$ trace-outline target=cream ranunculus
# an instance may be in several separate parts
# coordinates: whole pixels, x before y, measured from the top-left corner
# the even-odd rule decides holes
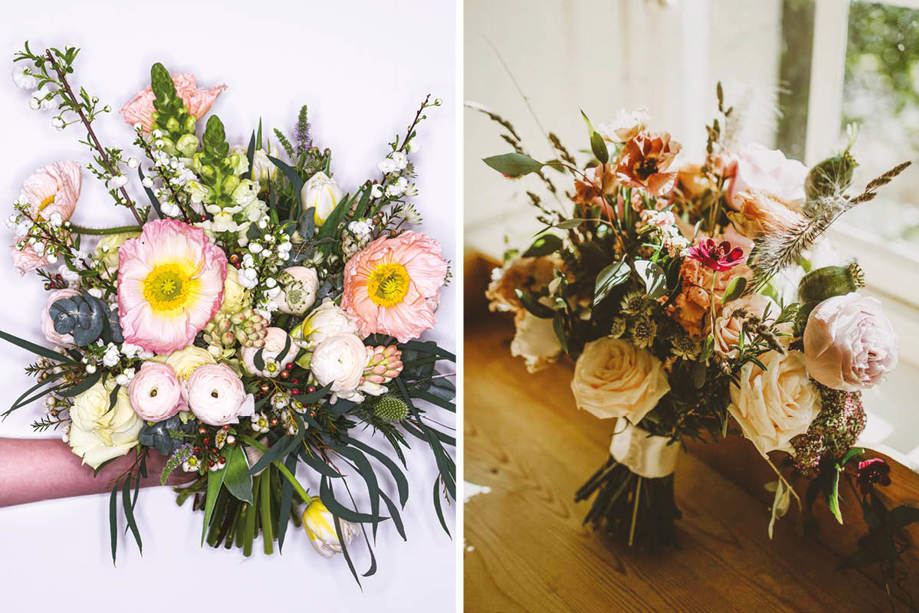
[[[316,551],[321,555],[328,558],[342,551],[342,545],[337,535],[335,524],[335,517],[318,498],[314,498],[307,506],[303,514],[303,524],[311,543]],[[350,544],[356,532],[353,525],[343,520],[339,520],[341,533],[346,545]]]
[[[322,304],[311,312],[300,325],[295,328],[291,333],[292,338],[300,345],[307,349],[312,349],[326,338],[339,334],[357,334],[357,327],[344,311],[330,299],[326,299]]]
[[[304,211],[314,207],[314,221],[316,226],[322,226],[328,217],[335,208],[342,196],[342,192],[336,182],[321,171],[314,174],[303,186],[301,190],[301,202]]]
[[[187,399],[190,410],[204,423],[214,426],[221,426],[238,422],[240,416],[252,416],[254,412],[254,398],[252,394],[247,394],[240,378],[230,367],[223,364],[210,364],[198,367],[187,381]]]
[[[340,334],[324,339],[314,350],[309,367],[320,386],[330,385],[334,396],[351,400],[359,400],[364,397],[357,391],[362,381],[363,373],[370,357],[363,342],[354,334]]]
[[[738,384],[729,386],[731,402],[727,409],[740,425],[745,435],[763,455],[775,449],[792,453],[791,439],[806,432],[820,410],[820,397],[816,386],[810,381],[805,365],[804,354],[795,350],[784,354],[774,351],[761,355],[758,359],[766,367],[765,371],[752,363],[747,363],[740,372]]]
[[[541,370],[556,360],[563,350],[554,331],[552,318],[539,318],[522,309],[515,317],[516,332],[510,346],[511,354],[516,357],[524,357],[527,369],[531,373]]]
[[[220,308],[220,312],[226,314],[233,314],[245,310],[251,306],[251,299],[249,291],[240,284],[238,280],[238,270],[232,266],[227,266],[227,274],[224,285],[224,297]]]
[[[627,341],[605,337],[586,344],[576,364],[571,386],[578,408],[588,411],[600,418],[616,418],[623,417],[636,424],[657,405],[658,401],[670,390],[667,374],[661,362],[647,351],[636,347]]]
[[[315,302],[319,285],[318,275],[315,269],[302,266],[293,266],[283,270],[278,279],[282,287],[282,291],[276,299],[278,303],[278,307],[281,312],[299,315],[303,315]]]
[[[180,380],[187,380],[198,367],[207,364],[212,364],[216,363],[215,358],[205,349],[191,345],[180,350],[164,355],[157,355],[151,359],[171,366]]]
[[[109,271],[117,270],[119,263],[119,248],[125,241],[139,236],[141,232],[127,232],[122,233],[106,235],[101,238],[97,244],[95,250],[95,255],[96,259],[102,262]]]
[[[69,443],[74,453],[82,458],[84,463],[96,469],[106,461],[124,455],[138,444],[137,435],[143,426],[143,422],[132,408],[126,388],[121,386],[117,392],[115,405],[110,409],[110,393],[114,387],[114,381],[104,386],[102,382],[98,382],[89,389],[74,397],[70,411],[71,423],[69,433]]]

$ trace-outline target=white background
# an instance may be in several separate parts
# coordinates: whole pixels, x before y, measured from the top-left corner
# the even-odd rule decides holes
[[[300,104],[309,104],[315,143],[333,150],[332,173],[347,192],[378,174],[376,168],[394,134],[402,133],[427,92],[444,99],[444,107],[432,110],[419,132],[420,154],[415,157],[425,230],[443,243],[445,256],[455,265],[456,181],[455,7],[452,2],[269,2],[67,2],[47,0],[5,5],[0,40],[3,71],[10,72],[12,55],[27,38],[35,49],[70,44],[82,47],[75,81],[116,109],[149,82],[149,65],[160,60],[173,72],[194,72],[200,86],[229,85],[212,110],[224,120],[230,139],[244,145],[261,116],[267,127],[292,131]],[[137,611],[190,610],[194,607],[233,610],[410,611],[453,611],[455,596],[455,541],[445,536],[432,510],[431,489],[437,471],[427,449],[415,443],[408,458],[411,495],[404,516],[409,541],[404,543],[391,525],[381,527],[376,549],[380,570],[358,590],[341,556],[326,561],[313,551],[304,533],[291,527],[283,556],[265,557],[257,547],[249,560],[235,550],[199,548],[201,513],[176,507],[171,489],[154,487],[141,493],[138,519],[144,539],[144,555],[122,541],[116,569],[110,561],[106,494],[0,509],[0,588],[4,610]],[[6,78],[0,79],[0,115],[5,119],[0,157],[2,201],[13,203],[22,180],[37,167],[61,158],[88,162],[88,152],[75,141],[83,135],[78,125],[56,133],[46,112],[29,111],[28,95]],[[4,248],[0,260],[0,328],[31,339],[42,339],[36,318],[46,296],[34,274],[20,280]],[[114,208],[101,186],[84,171],[84,187],[74,220],[86,225],[130,222],[128,211]],[[22,371],[30,355],[10,346],[0,347],[0,407],[7,406],[31,382]],[[443,289],[438,328],[429,336],[454,349],[458,283]],[[116,113],[99,121],[102,141],[131,150],[132,131]],[[24,409],[0,425],[1,437],[34,437],[28,425],[41,411],[37,405]]]

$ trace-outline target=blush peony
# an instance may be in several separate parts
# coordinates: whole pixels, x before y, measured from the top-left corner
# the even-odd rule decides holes
[[[873,387],[881,381],[885,374],[895,367],[898,359],[897,337],[878,300],[855,293],[832,297],[819,303],[810,314],[804,331],[804,353],[808,370],[811,377],[830,388],[850,392]]]
[[[139,237],[125,241],[119,249],[118,301],[120,321],[125,341],[156,353],[168,353],[190,345],[199,331],[205,327],[222,303],[227,262],[224,252],[209,240],[201,230],[174,220],[158,220],[147,223]]]
[[[344,291],[341,303],[343,309],[356,321],[361,335],[365,337],[373,333],[388,334],[403,342],[416,338],[436,323],[434,313],[439,301],[439,291],[446,278],[447,264],[440,255],[441,248],[438,242],[418,232],[406,231],[394,238],[378,238],[347,262],[344,273]]]

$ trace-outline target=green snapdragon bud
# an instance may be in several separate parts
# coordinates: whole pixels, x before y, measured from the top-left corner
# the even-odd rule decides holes
[[[184,157],[191,158],[196,152],[199,145],[199,139],[193,134],[188,133],[181,136],[176,143],[176,148]]]
[[[852,181],[854,171],[858,164],[848,148],[845,151],[835,156],[825,159],[810,169],[805,181],[805,191],[807,200],[814,200],[835,195],[848,188]]]

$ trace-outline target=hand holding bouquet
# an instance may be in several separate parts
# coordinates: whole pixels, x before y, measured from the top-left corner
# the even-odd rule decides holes
[[[121,109],[143,162],[121,149],[101,144],[93,126],[111,108],[72,83],[77,48],[50,49],[36,55],[27,45],[17,56],[17,84],[31,91],[31,107],[50,110],[55,128],[80,127],[92,154],[89,173],[105,184],[115,204],[129,209],[135,224],[108,228],[83,228],[72,219],[81,194],[83,163],[60,161],[39,169],[26,180],[7,223],[15,234],[9,251],[20,273],[37,273],[49,294],[39,320],[49,348],[1,331],[1,337],[37,355],[27,370],[38,382],[19,397],[5,415],[43,397],[49,413],[34,424],[36,429],[61,428],[73,452],[95,471],[114,458],[133,453],[134,463],[111,484],[112,556],[117,548],[117,513],[121,510],[139,547],[142,543],[134,512],[151,453],[166,457],[161,483],[176,471],[190,474],[190,484],[177,489],[179,504],[190,498],[203,513],[202,543],[240,547],[247,556],[260,532],[266,554],[283,545],[289,523],[302,524],[320,555],[343,552],[356,579],[348,544],[389,518],[404,538],[400,511],[408,498],[408,483],[400,463],[356,434],[356,427],[383,438],[403,465],[407,433],[430,446],[440,473],[434,487],[435,510],[446,530],[441,501],[455,496],[455,464],[446,449],[455,439],[432,424],[423,402],[454,411],[453,386],[436,363],[455,360],[451,353],[419,337],[436,323],[435,312],[449,270],[437,241],[407,227],[421,223],[412,203],[414,168],[409,156],[418,125],[438,102],[425,99],[403,137],[396,137],[379,168],[382,175],[345,194],[331,175],[331,152],[314,145],[304,106],[293,139],[275,129],[276,145],[257,127],[245,145],[231,145],[221,119],[211,114],[201,131],[198,125],[226,87],[200,88],[192,75],[170,74],[162,64],[153,64],[150,85]],[[360,478],[366,488],[369,509],[358,509],[350,496],[348,472]],[[379,465],[397,484],[398,500],[392,499],[380,485]],[[128,188],[134,172],[148,204],[136,200]],[[302,483],[318,481],[318,491],[311,494]]]

